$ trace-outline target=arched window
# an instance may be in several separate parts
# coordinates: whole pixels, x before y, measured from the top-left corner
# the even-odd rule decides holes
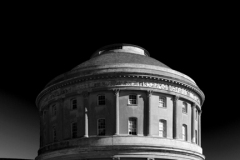
[[[97,133],[99,135],[105,135],[106,133],[106,127],[105,120],[103,117],[102,119],[98,119],[97,124],[98,128]]]
[[[133,117],[131,117],[130,119],[129,117],[128,126],[128,131],[129,135],[137,135],[137,118]]]
[[[187,141],[187,126],[188,125],[184,124],[182,126],[182,139],[186,141]]]
[[[159,120],[159,136],[162,137],[167,137],[167,125],[166,120],[161,120],[163,119]]]

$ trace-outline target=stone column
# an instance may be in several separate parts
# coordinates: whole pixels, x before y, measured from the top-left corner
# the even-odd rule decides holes
[[[115,89],[117,90],[114,90],[115,98],[115,107],[116,105],[115,110],[116,108],[115,112],[116,116],[115,114],[116,122],[115,135],[119,135],[119,89]]]
[[[192,124],[191,128],[191,132],[192,134],[191,133],[192,137],[192,142],[195,143],[196,143],[195,140],[195,111],[196,105],[194,102],[192,105],[192,111],[191,124]]]
[[[153,135],[151,133],[151,108],[152,110],[151,102],[152,92],[153,91],[149,90],[147,95],[148,97],[148,136],[149,136]]]
[[[84,117],[85,126],[85,130],[84,137],[89,137],[88,130],[88,92],[84,92],[83,94],[84,102],[84,115],[85,119]]]
[[[202,111],[199,112],[198,121],[198,128],[199,126],[198,130],[199,128],[198,134],[199,132],[199,139],[198,137],[199,141],[199,146],[201,146],[201,119]]]
[[[175,96],[174,98],[173,96],[173,139],[178,139],[178,133],[177,129],[178,127],[177,128],[178,120],[178,115],[177,117],[178,113],[177,115],[178,106],[178,102],[179,96]]]

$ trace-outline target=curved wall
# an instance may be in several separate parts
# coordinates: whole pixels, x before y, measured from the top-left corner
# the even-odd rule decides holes
[[[181,76],[181,73],[174,71],[168,72],[166,68],[166,74],[159,74],[160,69],[157,67],[149,75],[151,69],[147,66],[149,71],[139,68],[135,68],[136,64],[119,67],[113,64],[112,67],[122,71],[116,72],[108,68],[100,67],[104,74],[100,71],[93,74],[72,77],[47,86],[39,95],[37,99],[37,106],[41,115],[40,144],[39,154],[36,160],[71,159],[118,159],[122,160],[139,159],[155,159],[204,160],[201,145],[201,108],[204,98],[202,91],[196,86],[195,82],[188,77],[182,74],[182,78],[175,77],[170,75],[176,73]]]

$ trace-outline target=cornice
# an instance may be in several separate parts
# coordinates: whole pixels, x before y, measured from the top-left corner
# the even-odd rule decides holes
[[[95,75],[84,77],[76,77],[62,81],[45,88],[37,97],[36,101],[37,107],[41,98],[46,94],[50,92],[58,89],[64,87],[76,84],[83,82],[94,80],[110,79],[129,78],[145,79],[158,81],[162,81],[168,83],[170,83],[183,86],[190,90],[196,92],[199,96],[200,94],[201,101],[201,105],[203,104],[205,97],[202,91],[196,86],[179,81],[180,80],[173,79],[170,77],[158,76],[154,75],[150,75],[144,74],[146,75],[134,74],[130,74],[123,73],[121,74],[109,74],[99,75]]]

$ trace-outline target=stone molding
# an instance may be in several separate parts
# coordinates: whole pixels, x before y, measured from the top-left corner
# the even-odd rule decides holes
[[[42,98],[40,106],[44,106],[41,104],[45,104],[49,101],[56,98],[62,98],[63,95],[71,93],[75,91],[83,91],[83,93],[85,93],[87,88],[88,89],[93,88],[112,87],[138,87],[149,88],[153,89],[164,90],[173,92],[185,95],[192,99],[200,105],[201,102],[199,97],[193,92],[189,90],[182,87],[171,85],[166,82],[155,82],[148,80],[143,81],[139,80],[108,80],[106,81],[94,81],[83,83],[78,83],[75,85],[60,88],[53,91],[47,95],[46,94],[44,98]]]
[[[113,79],[111,80],[122,78],[137,78],[141,80],[145,80],[147,79],[150,81],[156,81],[156,83],[171,83],[174,85],[180,85],[184,88],[186,88],[192,92],[196,92],[201,100],[200,99],[201,103],[202,106],[205,97],[201,90],[200,89],[182,82],[176,81],[178,80],[173,80],[159,77],[148,75],[129,75],[123,74],[125,75],[97,75],[89,77],[75,78],[66,80],[53,85],[46,88],[39,94],[36,100],[37,107],[40,101],[44,96],[50,92],[51,92],[60,88],[63,88],[71,85],[78,84],[84,82],[95,80],[108,79]]]

